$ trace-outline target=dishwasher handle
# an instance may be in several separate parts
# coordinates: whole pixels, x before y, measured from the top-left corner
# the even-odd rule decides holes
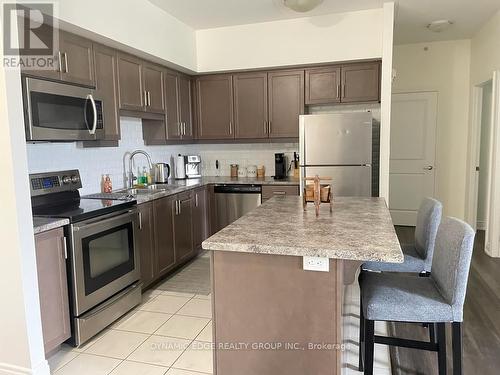
[[[214,187],[214,193],[226,193],[231,194],[229,193],[246,194],[261,194],[262,190],[262,186],[253,184],[216,184]]]

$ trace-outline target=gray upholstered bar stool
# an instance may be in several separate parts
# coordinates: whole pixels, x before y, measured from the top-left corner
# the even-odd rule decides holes
[[[431,198],[425,198],[420,205],[417,216],[417,221],[415,229],[415,244],[401,244],[404,257],[403,263],[399,263],[367,262],[362,265],[362,269],[377,272],[394,272],[417,273],[430,273],[435,242],[436,234],[441,220],[442,210],[442,204],[438,200]]]
[[[434,351],[438,352],[439,374],[446,375],[446,344],[445,323],[452,322],[453,375],[462,374],[462,333],[463,309],[474,240],[474,232],[470,226],[462,221],[454,218],[445,218],[439,227],[437,235],[431,273],[430,277],[420,278],[402,274],[364,272],[360,277],[362,312],[361,320],[363,329],[360,346],[360,367],[364,367],[364,374],[369,375],[373,374],[373,365],[374,343]],[[374,321],[389,321],[423,323],[436,323],[438,330],[438,340],[426,342],[374,335]],[[362,358],[363,354],[361,348],[364,348],[364,362]]]

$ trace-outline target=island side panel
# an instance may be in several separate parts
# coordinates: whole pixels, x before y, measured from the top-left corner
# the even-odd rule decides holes
[[[342,344],[343,270],[342,261],[330,259],[330,272],[304,271],[302,267],[302,257],[218,251],[211,251],[211,265],[214,338],[214,375],[274,375],[278,374],[297,375],[336,375],[341,373],[342,351],[334,347],[309,347],[310,343],[318,345],[325,344],[338,345]],[[251,348],[260,343],[296,343],[305,350],[278,348],[267,350]],[[219,346],[238,343],[248,344],[248,350],[242,344],[235,350],[224,350]]]

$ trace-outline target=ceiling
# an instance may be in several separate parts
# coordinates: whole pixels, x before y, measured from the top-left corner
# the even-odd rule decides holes
[[[195,29],[203,29],[235,25],[272,21],[327,14],[378,8],[387,0],[325,0],[315,9],[307,13],[297,13],[283,6],[281,0],[148,0],[183,22]],[[395,43],[400,44],[404,43],[423,42],[469,38],[479,29],[482,24],[500,8],[500,0],[395,0],[398,5],[397,12],[395,35]],[[441,19],[449,19],[455,23],[446,31],[441,33],[435,33],[426,29],[426,25],[432,21]]]

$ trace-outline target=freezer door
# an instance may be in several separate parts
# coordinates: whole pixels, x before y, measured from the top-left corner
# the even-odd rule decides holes
[[[324,167],[301,167],[301,194],[303,191],[303,177],[313,177],[318,174],[321,177],[331,177],[332,179],[331,183],[333,192],[333,196],[371,196],[371,192],[372,170],[371,166],[326,166]]]
[[[356,113],[347,113],[312,115],[304,115],[300,116],[300,154],[302,157],[302,165],[360,165],[372,163],[372,115],[368,112],[360,112]]]

